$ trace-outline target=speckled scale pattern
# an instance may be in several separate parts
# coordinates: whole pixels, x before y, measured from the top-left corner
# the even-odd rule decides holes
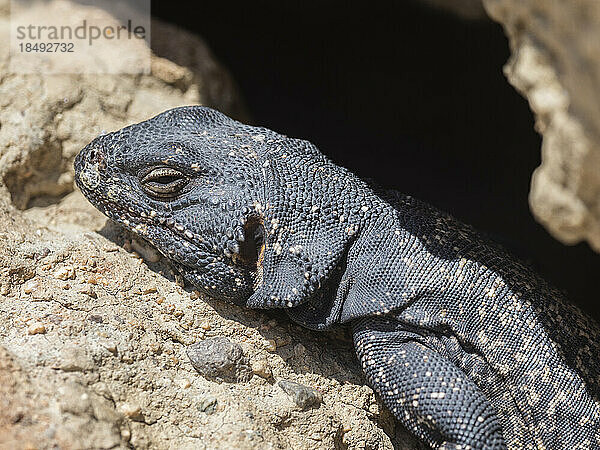
[[[244,125],[204,106],[172,109],[152,119],[94,139],[76,158],[76,183],[96,207],[158,248],[193,285],[210,296],[254,308],[284,308],[293,320],[312,329],[325,329],[343,322],[352,326],[357,354],[368,380],[400,422],[434,448],[490,449],[511,448],[600,448],[600,392],[599,335],[597,326],[528,268],[468,226],[422,202],[405,195],[376,189],[325,158],[312,144],[261,128]],[[186,185],[171,198],[156,198],[144,192],[144,176],[157,167],[173,168]],[[242,257],[250,242],[257,245],[255,265],[244,264]],[[248,235],[249,223],[260,223],[262,240],[254,242]]]

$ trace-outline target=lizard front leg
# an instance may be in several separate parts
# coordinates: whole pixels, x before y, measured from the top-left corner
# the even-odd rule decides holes
[[[434,448],[489,449],[502,449],[506,448],[495,410],[476,384],[450,361],[418,341],[418,335],[402,329],[394,318],[366,318],[353,321],[354,344],[357,354],[370,384],[381,397],[386,405],[406,427]]]

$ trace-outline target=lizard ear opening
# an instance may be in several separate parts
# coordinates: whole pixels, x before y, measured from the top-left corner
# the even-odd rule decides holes
[[[248,300],[247,306],[251,308],[291,308],[310,301],[331,276],[343,257],[349,238],[347,234],[336,228],[317,228],[293,233],[285,227],[278,227],[276,233],[271,233],[266,226],[264,232],[265,241],[263,245],[262,253],[257,258],[255,291]]]
[[[251,216],[246,222],[243,228],[244,239],[240,244],[239,259],[242,265],[253,271],[258,271],[262,263],[262,259],[264,255],[265,245],[265,232],[263,220],[257,216]]]

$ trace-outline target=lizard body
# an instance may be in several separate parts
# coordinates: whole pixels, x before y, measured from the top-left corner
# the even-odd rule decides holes
[[[284,308],[293,321],[313,329],[325,329],[343,322],[352,326],[356,351],[368,381],[401,423],[434,448],[490,449],[513,448],[600,448],[600,395],[599,327],[562,298],[561,294],[498,246],[450,216],[409,196],[375,189],[342,167],[336,166],[307,141],[290,138],[267,129],[245,125],[206,107],[183,107],[167,111],[147,121],[96,138],[75,158],[76,182],[88,199],[109,217],[140,235],[161,251],[191,284],[210,296],[253,308]]]

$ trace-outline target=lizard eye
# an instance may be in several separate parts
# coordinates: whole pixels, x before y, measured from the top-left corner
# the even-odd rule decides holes
[[[152,170],[146,174],[141,179],[141,184],[144,191],[151,196],[162,198],[168,198],[176,196],[188,183],[188,178],[180,171],[172,168],[164,167],[160,167]]]

